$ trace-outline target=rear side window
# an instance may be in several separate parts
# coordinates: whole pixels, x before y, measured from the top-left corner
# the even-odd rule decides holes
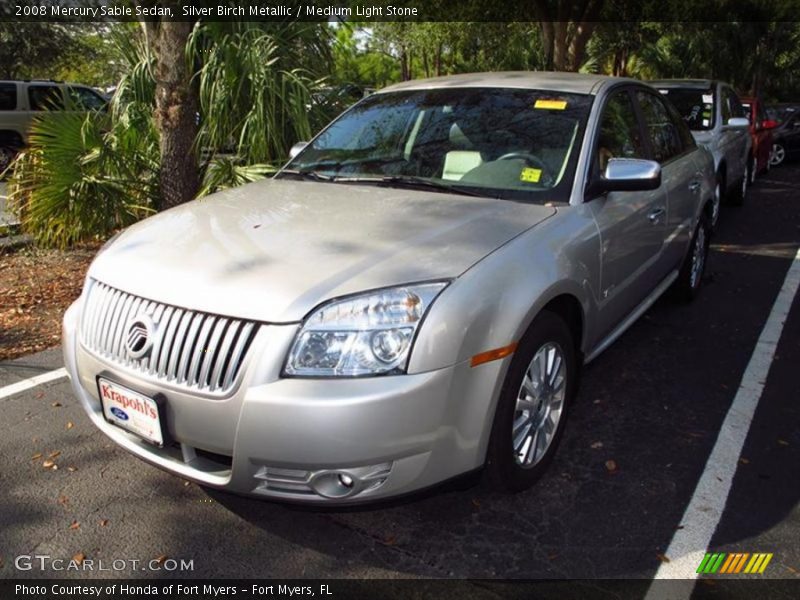
[[[0,110],[15,110],[17,107],[17,86],[13,83],[0,83]]]
[[[28,97],[30,110],[35,111],[58,110],[62,110],[64,105],[62,91],[58,86],[48,85],[38,85],[28,87]]]
[[[684,149],[684,145],[678,126],[674,123],[665,103],[661,97],[647,92],[638,91],[637,96],[645,121],[646,128],[652,145],[655,160],[662,163],[682,153]]]

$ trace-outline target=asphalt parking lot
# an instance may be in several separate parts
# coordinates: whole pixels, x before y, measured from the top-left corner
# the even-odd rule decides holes
[[[680,305],[663,298],[615,344],[587,368],[563,443],[549,473],[533,490],[513,496],[494,495],[482,485],[450,487],[397,504],[337,511],[303,509],[232,496],[189,484],[129,456],[96,431],[73,398],[63,377],[4,397],[3,387],[62,367],[59,348],[0,365],[0,578],[53,576],[86,577],[82,573],[19,571],[13,557],[29,554],[114,560],[191,559],[194,570],[158,574],[178,577],[525,578],[650,578],[677,558],[667,552],[691,500],[771,310],[800,246],[800,165],[790,165],[770,172],[752,189],[744,208],[726,208],[712,247],[705,289],[693,305]],[[800,389],[800,299],[794,298],[738,462],[729,496],[716,499],[725,510],[707,549],[714,552],[775,553],[762,578],[800,578]],[[148,573],[110,572],[96,574],[105,577],[143,576]],[[59,468],[43,468],[43,460],[52,460]]]

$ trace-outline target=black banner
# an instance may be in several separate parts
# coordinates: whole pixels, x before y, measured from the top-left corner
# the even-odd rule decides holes
[[[0,595],[1,599],[71,600],[84,599],[121,600],[144,600],[156,598],[195,600],[216,600],[233,598],[247,600],[314,598],[321,600],[374,598],[406,600],[419,599],[486,599],[599,600],[647,598],[663,599],[706,598],[732,600],[757,598],[761,600],[800,598],[800,579],[778,580],[716,578],[695,580],[555,580],[527,581],[481,580],[243,580],[202,580],[198,579],[152,580],[75,579],[19,580],[0,580]]]
[[[688,3],[683,0],[578,0],[571,2],[548,0],[537,2],[533,0],[450,0],[5,0],[0,7],[0,21],[27,21],[92,22],[173,20],[180,21],[223,21],[234,20],[286,22],[291,20],[313,22],[341,21],[370,22],[413,22],[434,21],[467,22],[562,21],[569,22],[602,21],[613,22],[652,21],[736,21],[741,20],[771,22],[797,20],[800,13],[800,0],[757,0],[743,15],[733,0],[710,0]]]

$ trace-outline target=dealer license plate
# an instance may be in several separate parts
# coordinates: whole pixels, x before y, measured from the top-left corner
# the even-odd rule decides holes
[[[163,437],[159,407],[155,400],[130,389],[102,378],[98,378],[98,387],[104,415],[107,421],[124,429],[158,446],[163,446]]]

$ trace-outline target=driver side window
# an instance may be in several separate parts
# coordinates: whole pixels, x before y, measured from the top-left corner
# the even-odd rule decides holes
[[[603,174],[609,159],[614,158],[647,158],[633,103],[628,92],[623,90],[613,94],[607,102],[603,112],[595,155],[594,164],[599,174]]]

